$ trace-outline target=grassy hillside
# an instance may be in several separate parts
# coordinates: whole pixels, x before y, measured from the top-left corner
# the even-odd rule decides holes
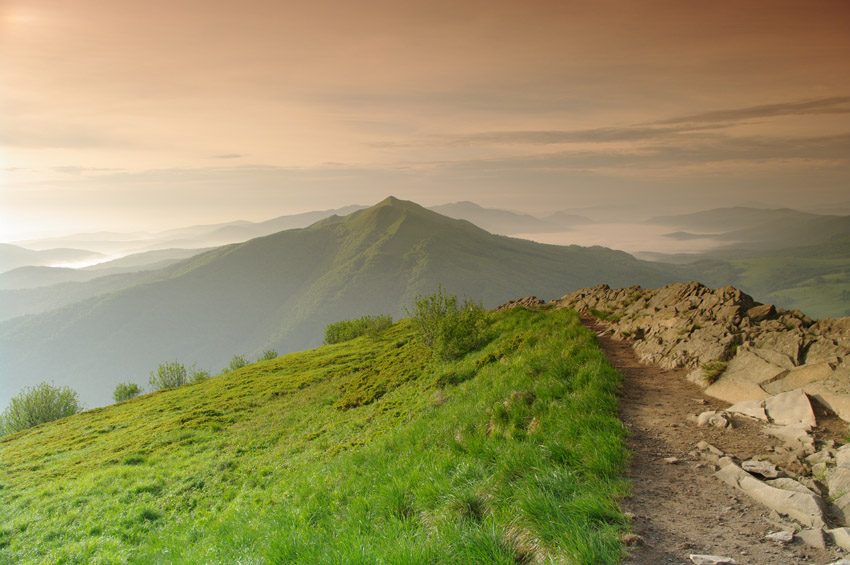
[[[235,353],[254,358],[269,347],[283,353],[320,345],[324,326],[338,319],[385,313],[401,317],[416,295],[435,291],[439,282],[452,294],[474,296],[490,307],[530,293],[550,300],[574,289],[598,284],[659,286],[676,280],[664,266],[636,260],[628,254],[603,248],[561,247],[493,235],[465,221],[450,219],[411,203],[390,198],[375,206],[344,217],[330,217],[305,229],[289,230],[241,244],[223,247],[147,275],[148,282],[39,315],[2,322],[0,330],[0,407],[24,385],[48,379],[75,389],[89,406],[107,404],[115,384],[129,380],[144,384],[150,371],[163,361],[178,359],[217,373]]]
[[[535,313],[520,309],[494,315],[489,344],[454,363],[435,363],[415,340],[410,321],[401,321],[377,339],[365,337],[252,365],[231,374],[81,414],[0,439],[0,563],[529,563],[541,560],[611,563],[620,559],[619,537],[625,525],[615,498],[623,494],[624,430],[617,417],[618,374],[606,363],[592,333],[582,327],[572,311]]]

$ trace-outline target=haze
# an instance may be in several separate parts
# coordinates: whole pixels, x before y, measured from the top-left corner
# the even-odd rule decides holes
[[[0,5],[0,164],[2,240],[12,241],[38,234],[102,230],[149,230],[238,219],[260,220],[286,214],[376,202],[389,194],[430,205],[459,200],[539,214],[554,210],[616,205],[636,218],[757,201],[768,206],[847,212],[850,171],[850,8],[845,1],[650,2],[510,1],[357,2],[183,1],[5,0]]]

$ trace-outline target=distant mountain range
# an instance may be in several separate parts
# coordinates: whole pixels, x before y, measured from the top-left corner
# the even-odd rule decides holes
[[[487,308],[529,293],[549,299],[581,287],[598,284],[660,286],[676,279],[663,265],[638,260],[626,253],[599,247],[553,246],[488,233],[465,220],[454,220],[410,202],[389,198],[375,206],[344,216],[331,216],[306,228],[289,230],[216,249],[152,272],[128,286],[41,314],[16,318],[0,324],[0,407],[23,386],[46,379],[72,386],[90,406],[108,403],[116,383],[131,380],[145,385],[148,373],[161,362],[177,359],[217,372],[235,353],[254,357],[268,347],[282,353],[321,344],[324,326],[333,321],[362,315],[387,313],[400,318],[418,294],[434,292],[440,283],[450,292],[482,300]]]

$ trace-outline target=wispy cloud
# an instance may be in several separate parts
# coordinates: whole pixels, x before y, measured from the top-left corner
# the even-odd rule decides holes
[[[210,158],[217,159],[237,159],[245,157],[246,155],[234,153],[228,153],[226,154],[222,154],[214,155]]]
[[[654,123],[661,124],[709,123],[716,122],[735,122],[745,120],[796,115],[835,114],[850,114],[850,96],[842,96],[798,101],[731,109],[718,110],[661,120]]]

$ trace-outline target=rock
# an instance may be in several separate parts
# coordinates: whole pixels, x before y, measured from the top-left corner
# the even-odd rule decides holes
[[[787,370],[791,370],[796,366],[795,361],[788,356],[782,353],[768,349],[764,349],[755,347],[748,347],[747,349],[767,362]]]
[[[784,490],[817,496],[819,494],[793,479],[785,477],[783,478],[778,478],[766,481],[764,482],[772,487]]]
[[[779,472],[774,464],[764,460],[756,460],[753,459],[742,462],[741,467],[744,470],[750,473],[755,473],[760,475],[765,478],[772,479],[779,476]]]
[[[747,317],[754,323],[758,323],[766,319],[776,317],[777,313],[773,304],[766,304],[753,307],[747,310],[746,313]]]
[[[822,462],[816,464],[812,466],[812,476],[818,478],[822,478],[825,474],[827,467],[827,462]]]
[[[708,452],[719,457],[723,457],[724,453],[719,449],[711,444],[705,441],[701,441],[696,444],[697,450]]]
[[[828,533],[831,537],[833,542],[838,546],[845,550],[850,551],[850,528],[843,527],[828,530]]]
[[[836,561],[830,563],[827,565],[850,565],[850,560],[842,558]]]
[[[664,458],[665,465],[666,464],[676,464],[680,462],[680,460],[676,457],[666,457],[668,458]]]
[[[834,514],[835,514],[840,523],[846,526],[850,526],[850,494],[846,494],[834,500],[833,505]]]
[[[700,414],[697,418],[697,425],[702,427],[706,426],[710,426],[722,429],[724,429],[731,426],[730,418],[725,413],[714,411],[707,411]]]
[[[776,426],[770,425],[762,427],[762,433],[775,436],[784,441],[788,447],[792,449],[798,455],[802,457],[814,453],[814,440],[808,433],[809,427],[800,425],[796,426]]]
[[[830,497],[834,499],[837,499],[850,492],[850,468],[842,467],[827,468],[824,474]]]
[[[780,375],[775,379],[761,385],[761,388],[770,394],[774,395],[802,388],[809,384],[823,380],[831,376],[834,372],[834,364],[827,362],[821,362],[819,363],[807,364],[791,369],[785,375]]]
[[[850,368],[841,366],[835,369],[831,377],[806,385],[803,389],[807,394],[839,416],[842,420],[850,422]]]
[[[828,463],[832,462],[835,457],[835,451],[827,448],[816,452],[806,457],[806,461],[811,465],[823,462]],[[850,463],[850,452],[847,452],[847,459]]]
[[[739,414],[763,421],[767,422],[768,418],[764,408],[764,400],[753,400],[736,403],[725,410],[726,412]]]
[[[838,448],[835,452],[835,465],[839,467],[846,467],[850,468],[850,444],[846,444]]]
[[[826,542],[824,530],[821,528],[815,528],[813,529],[804,529],[797,532],[794,537],[799,540],[807,546],[819,549],[826,549]]]
[[[789,426],[795,426],[800,424],[812,427],[816,426],[816,418],[810,402],[805,393],[800,390],[779,394],[766,400],[764,404],[765,411],[770,421],[779,425]]]
[[[765,322],[761,325],[775,324],[775,331],[766,331],[754,337],[753,341],[754,347],[771,350],[785,355],[791,359],[795,365],[799,365],[805,339],[803,332],[799,330],[788,330],[780,321]]]
[[[771,396],[760,387],[761,383],[772,380],[786,370],[767,362],[749,351],[744,350],[739,352],[729,363],[720,377],[712,384],[705,389],[705,394],[733,404],[750,400],[763,400]]]
[[[690,554],[689,557],[692,562],[696,565],[737,565],[737,561],[731,558],[704,554]]]
[[[785,530],[787,531],[782,531],[770,533],[765,536],[765,539],[779,543],[783,544],[787,544],[792,542],[794,538],[794,531]]]
[[[804,525],[812,527],[821,527],[825,525],[822,507],[822,501],[819,496],[795,492],[772,487],[760,481],[733,463],[728,463],[714,474],[724,482],[741,490],[756,501],[781,514],[785,514]]]

